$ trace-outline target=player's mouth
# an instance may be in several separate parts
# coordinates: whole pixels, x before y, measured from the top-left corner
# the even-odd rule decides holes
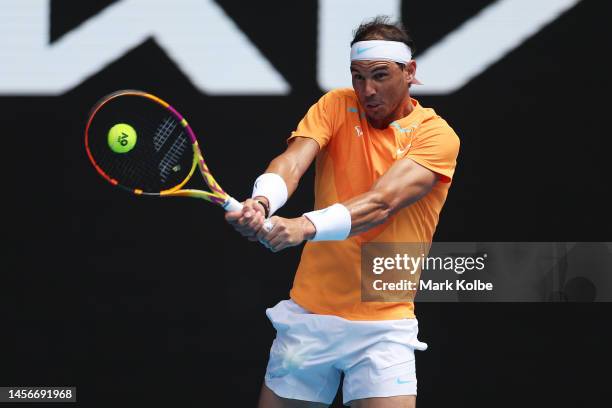
[[[370,102],[365,104],[365,108],[368,110],[373,111],[379,110],[383,105],[382,103],[374,102]]]

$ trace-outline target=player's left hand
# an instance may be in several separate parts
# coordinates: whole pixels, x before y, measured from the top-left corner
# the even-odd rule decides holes
[[[246,237],[251,241],[257,241],[256,234],[262,227],[264,223],[264,209],[262,205],[256,201],[251,199],[247,199],[242,203],[243,207],[242,210],[229,212],[225,213],[225,218],[228,223],[233,226],[235,230],[239,232],[242,236]]]
[[[290,219],[276,216],[272,216],[270,220],[274,227],[268,232],[262,227],[257,234],[259,241],[273,252],[277,252],[283,249],[299,245],[305,240],[313,236],[315,232],[314,226],[305,216]]]

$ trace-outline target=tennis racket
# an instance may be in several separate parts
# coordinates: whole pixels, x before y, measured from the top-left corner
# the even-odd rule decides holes
[[[228,211],[240,211],[243,206],[223,190],[211,173],[205,161],[194,132],[181,114],[165,101],[151,94],[137,90],[119,90],[104,97],[95,104],[90,113],[85,130],[85,146],[88,157],[99,174],[112,185],[128,192],[141,196],[154,196],[163,197],[176,196],[202,199],[217,205]],[[198,169],[210,191],[184,188],[196,171]],[[267,219],[264,228],[269,231],[273,225]]]

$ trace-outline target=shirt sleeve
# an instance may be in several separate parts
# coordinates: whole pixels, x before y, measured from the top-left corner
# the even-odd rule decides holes
[[[299,123],[296,130],[293,131],[287,140],[288,144],[294,137],[305,137],[313,139],[319,144],[320,149],[323,149],[331,139],[333,132],[333,121],[331,116],[334,110],[331,92],[324,95],[313,105],[309,109],[305,116]]]
[[[426,168],[440,175],[440,181],[447,183],[451,182],[455,171],[460,144],[459,138],[450,126],[445,123],[440,125],[426,127],[417,135],[411,149],[405,157],[411,159]]]

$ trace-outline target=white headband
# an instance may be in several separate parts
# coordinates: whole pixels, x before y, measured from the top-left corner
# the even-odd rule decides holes
[[[412,59],[411,49],[404,42],[381,40],[370,40],[366,41],[360,41],[353,44],[351,48],[350,61],[373,60],[388,60],[404,64],[409,63]],[[415,77],[411,82],[415,84],[422,84]]]
[[[366,41],[360,41],[352,44],[350,57],[351,61],[370,60],[389,60],[405,64],[412,60],[412,56],[410,48],[406,44],[397,41],[375,40],[370,40]]]

